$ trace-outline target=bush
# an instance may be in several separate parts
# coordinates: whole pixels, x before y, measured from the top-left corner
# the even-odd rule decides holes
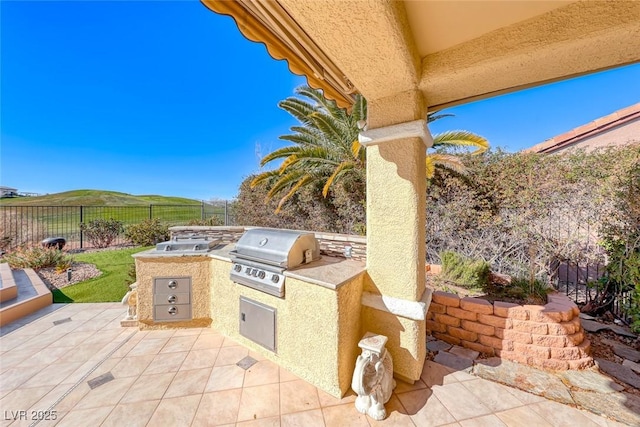
[[[100,219],[91,220],[87,223],[81,223],[80,228],[91,244],[98,248],[105,248],[109,246],[123,230],[123,223],[112,218],[108,220]]]
[[[11,268],[28,268],[37,269],[49,267],[58,267],[63,268],[71,265],[73,259],[65,253],[58,249],[53,247],[49,248],[35,246],[22,248],[5,255],[3,260],[9,263]]]
[[[224,225],[224,221],[223,219],[219,217],[214,215],[214,216],[204,219],[194,219],[190,220],[187,224],[189,226],[222,226]]]
[[[442,270],[441,277],[445,280],[467,288],[485,288],[489,281],[490,265],[483,260],[466,258],[454,252],[446,251],[441,254],[442,266]]]
[[[170,235],[169,234],[168,225],[162,224],[158,218],[144,220],[140,223],[128,226],[125,230],[125,238],[133,244],[141,246],[149,246],[154,245],[160,242],[169,240]]]

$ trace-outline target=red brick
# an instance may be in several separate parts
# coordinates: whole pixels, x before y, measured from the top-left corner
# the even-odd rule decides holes
[[[441,291],[434,291],[432,297],[432,302],[433,302],[447,306],[458,307],[460,306],[460,298],[454,294]]]
[[[456,327],[460,326],[460,319],[444,314],[434,314],[434,321],[442,324]]]
[[[557,323],[562,321],[562,316],[557,310],[551,309],[546,306],[532,305],[526,305],[523,307],[529,311],[529,320],[537,322]]]
[[[530,344],[534,342],[531,334],[523,332],[520,332],[512,330],[504,330],[500,338],[510,340],[514,342],[518,342],[526,344]]]
[[[547,347],[542,347],[533,345],[514,342],[513,345],[515,352],[519,352],[527,355],[528,356],[540,359],[550,359],[550,349]]]
[[[434,313],[428,311],[426,315],[426,320],[433,320],[434,318]]]
[[[443,333],[447,331],[447,326],[443,324],[431,320],[427,320],[427,322],[426,326],[428,331],[433,332],[439,332]]]
[[[489,325],[500,328],[504,328],[507,329],[512,327],[512,320],[507,318],[499,317],[494,315],[478,314],[477,320],[481,323]]]
[[[512,303],[504,302],[500,301],[496,301],[495,303],[494,301],[494,314],[501,317],[509,317],[509,310],[514,308],[519,307],[519,305]]]
[[[493,356],[495,353],[495,351],[493,347],[487,346],[477,342],[472,342],[461,340],[461,344],[462,346],[479,352],[484,354]]]
[[[557,312],[560,317],[560,321],[570,321],[574,316],[573,311],[573,307],[569,305],[560,304],[552,303],[548,303],[544,308],[550,312]]]
[[[452,336],[459,339],[469,341],[477,341],[478,337],[477,333],[469,331],[463,329],[450,326],[449,325],[447,333]]]
[[[594,363],[592,358],[590,357],[586,357],[581,359],[575,360],[568,360],[569,369],[578,370],[582,369],[586,369],[592,367]]]
[[[481,344],[491,347],[495,349],[502,349],[512,351],[513,349],[513,341],[498,338],[481,335],[477,338]]]
[[[447,307],[444,305],[432,302],[431,302],[430,306],[429,304],[428,312],[440,314],[445,314],[446,312]]]
[[[447,314],[449,315],[460,319],[476,321],[478,314],[475,312],[465,310],[460,308],[452,307],[447,307]]]
[[[461,340],[459,338],[453,337],[447,334],[441,333],[433,333],[433,336],[441,340],[453,345],[459,345]]]
[[[465,297],[460,300],[460,306],[462,309],[478,313],[487,314],[493,314],[493,305],[484,299]]]
[[[580,323],[579,318],[575,318],[572,320],[567,322],[555,323],[549,323],[548,325],[549,335],[571,335],[577,332],[580,327]]]
[[[546,323],[540,323],[528,321],[513,320],[513,329],[517,331],[531,333],[531,334],[546,335],[548,332],[548,328]]]
[[[566,346],[567,340],[567,336],[537,335],[533,334],[532,337],[534,345],[543,346],[553,348],[561,348]]]
[[[519,306],[508,309],[508,318],[517,320],[521,320],[525,321],[529,319],[529,311],[525,309],[525,308],[521,306]]]
[[[551,348],[551,358],[561,360],[578,360],[585,357],[588,357],[588,354],[586,354],[578,347],[566,347],[562,348]]]
[[[575,346],[579,345],[584,341],[585,337],[584,333],[581,329],[580,331],[573,334],[567,336],[568,341],[568,345],[572,345]]]
[[[569,366],[567,361],[564,361],[552,359],[538,359],[533,357],[529,359],[529,364],[534,367],[546,370],[559,371],[563,371],[567,370]]]
[[[461,320],[461,326],[463,329],[483,335],[491,336],[494,335],[495,329],[493,326],[483,324],[466,320]]]

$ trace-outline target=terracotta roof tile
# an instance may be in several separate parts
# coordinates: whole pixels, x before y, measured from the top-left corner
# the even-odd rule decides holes
[[[631,106],[626,107],[606,116],[601,117],[593,121],[578,127],[524,150],[524,152],[547,153],[556,151],[566,146],[608,130],[614,127],[622,125],[632,120],[640,118],[640,102]]]

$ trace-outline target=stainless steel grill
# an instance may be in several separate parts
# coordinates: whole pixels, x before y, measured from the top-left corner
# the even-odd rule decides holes
[[[256,228],[246,231],[236,244],[236,249],[230,253],[234,259],[230,276],[234,282],[283,298],[285,291],[285,280],[284,271],[316,260],[320,258],[319,244],[313,233],[296,231],[264,228]]]
[[[190,236],[188,237],[175,237],[168,241],[156,244],[155,250],[159,252],[171,252],[175,253],[186,252],[192,252],[201,253],[208,252],[211,248],[219,243],[219,239],[210,239],[206,236]]]

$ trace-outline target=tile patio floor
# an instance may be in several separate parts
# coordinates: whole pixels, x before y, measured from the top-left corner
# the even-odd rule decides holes
[[[2,328],[0,341],[0,426],[169,426],[173,427],[221,425],[252,426],[448,426],[622,426],[605,418],[461,372],[456,372],[432,362],[427,362],[421,380],[413,385],[400,382],[387,406],[389,417],[380,423],[356,412],[353,394],[338,400],[211,329],[190,329],[140,332],[135,328],[119,327],[126,309],[120,304],[71,304],[53,307],[19,323]],[[31,416],[55,410],[57,419],[34,423]],[[235,364],[249,354],[258,361],[246,371]]]

